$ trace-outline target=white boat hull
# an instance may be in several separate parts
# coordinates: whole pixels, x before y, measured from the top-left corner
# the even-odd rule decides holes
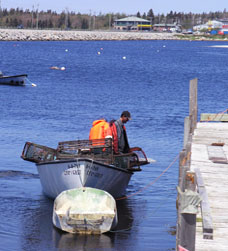
[[[52,218],[54,226],[62,230],[70,233],[87,234],[101,234],[109,231],[117,225],[117,214],[116,203],[113,197],[108,193],[102,190],[91,188],[78,188],[64,191],[59,195],[56,198],[54,202],[53,213],[53,218]]]
[[[90,159],[86,159],[78,158],[79,159],[67,160],[58,160],[50,162],[36,164],[40,178],[41,184],[44,192],[48,197],[55,198],[63,191],[76,188],[87,187],[95,188],[100,189],[106,191],[111,194],[114,198],[118,198],[124,195],[129,182],[131,177],[133,173],[127,170],[113,166],[108,165],[97,162]]]

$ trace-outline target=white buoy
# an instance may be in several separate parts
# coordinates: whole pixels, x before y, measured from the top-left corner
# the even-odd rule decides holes
[[[82,187],[63,191],[62,193],[57,196],[54,202],[53,212],[53,216],[52,218],[54,226],[62,230],[70,233],[87,234],[100,234],[109,231],[117,225],[117,211],[115,199],[107,192],[102,190],[88,187]]]
[[[65,69],[65,67],[61,67],[60,70],[64,71]]]
[[[126,58],[126,56],[121,57],[125,60]]]
[[[99,55],[102,53],[99,51],[96,53]]]
[[[68,49],[65,49],[65,52],[68,52]]]

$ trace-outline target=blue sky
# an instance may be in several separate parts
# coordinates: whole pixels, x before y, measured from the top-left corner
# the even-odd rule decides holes
[[[61,12],[67,8],[70,11],[78,12],[83,13],[90,13],[98,15],[100,13],[124,13],[128,15],[135,14],[139,11],[142,14],[152,8],[155,14],[166,14],[172,11],[188,13],[188,12],[197,13],[209,12],[222,11],[226,8],[228,11],[228,0],[209,0],[205,1],[199,0],[187,0],[189,1],[181,0],[117,0],[113,1],[105,0],[43,0],[0,0],[2,8],[7,8],[7,9],[20,7],[18,8],[28,9],[32,10],[32,8],[42,10],[46,10],[50,9],[54,11]]]

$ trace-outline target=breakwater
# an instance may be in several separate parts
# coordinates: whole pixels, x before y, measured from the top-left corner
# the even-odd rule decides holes
[[[104,31],[77,31],[69,30],[71,31],[49,30],[43,30],[11,29],[0,29],[0,41],[71,41],[75,41],[106,40],[173,40],[178,38],[172,33],[164,33],[142,32],[126,32]]]

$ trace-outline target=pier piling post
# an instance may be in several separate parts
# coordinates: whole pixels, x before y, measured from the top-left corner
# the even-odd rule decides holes
[[[184,123],[184,133],[183,148],[179,156],[179,172],[178,185],[181,192],[185,192],[185,190],[189,190],[196,191],[196,185],[194,173],[190,172],[191,156],[191,150],[192,136],[196,127],[198,114],[197,97],[198,79],[196,78],[191,80],[189,86],[189,116],[185,118]],[[178,193],[177,200],[178,219],[177,222],[176,245],[176,250],[179,250],[179,245],[185,248],[190,251],[195,251],[195,244],[196,222],[196,214],[185,213],[181,213],[181,197]]]
[[[190,133],[194,133],[193,132],[196,126],[198,113],[197,95],[198,81],[198,79],[197,78],[190,80],[189,93],[189,108],[190,126]]]

